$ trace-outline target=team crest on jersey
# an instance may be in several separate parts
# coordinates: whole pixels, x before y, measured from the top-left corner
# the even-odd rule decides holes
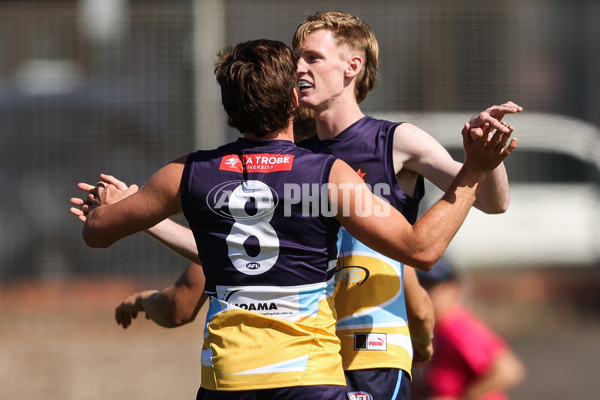
[[[351,392],[347,393],[347,399],[350,400],[372,400],[373,398],[370,393],[359,391],[361,392]]]
[[[234,154],[226,155],[222,157],[219,169],[222,170],[236,172],[258,172],[267,173],[292,170],[293,165],[294,155],[286,154],[273,154],[264,153],[260,154],[246,154],[240,155]]]
[[[336,285],[353,286],[360,286],[364,283],[369,279],[370,271],[366,267],[350,265],[346,266],[341,265],[342,263],[340,262],[336,271],[335,280],[336,278]]]

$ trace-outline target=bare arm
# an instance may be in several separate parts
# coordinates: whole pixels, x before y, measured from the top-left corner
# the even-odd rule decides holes
[[[189,229],[170,220],[166,219],[149,228],[146,232],[177,253],[193,261],[173,285],[162,290],[147,290],[130,295],[116,308],[115,315],[117,323],[127,328],[137,316],[138,312],[145,312],[146,316],[158,324],[165,327],[176,327],[193,321],[207,298],[204,290],[205,278],[198,259],[197,250],[193,236]],[[107,189],[111,192],[104,194],[104,203],[113,204],[137,192],[137,186],[133,185],[128,187],[125,183],[110,175],[101,174],[101,180],[96,187],[82,182],[78,186],[81,190],[91,195]],[[88,200],[76,198],[71,198],[71,212],[85,223],[88,218],[88,214],[92,211],[94,199],[88,195]]]
[[[122,193],[113,185],[99,184],[93,192],[89,195],[87,200],[90,204],[89,210],[83,229],[83,238],[90,247],[107,247],[119,240],[134,233],[146,230],[167,218],[181,212],[181,205],[179,188],[184,165],[186,158],[182,158],[160,169],[139,191],[114,203],[113,197],[122,197]]]
[[[473,141],[469,137],[469,125],[465,124],[463,131],[463,143],[466,155],[465,162],[442,198],[429,209],[412,227],[401,214],[387,203],[373,195],[362,181],[347,164],[339,160],[334,163],[330,176],[330,201],[334,209],[338,210],[337,219],[356,238],[373,249],[394,259],[419,269],[429,270],[441,256],[465,219],[474,201],[480,182],[510,154],[516,146],[516,140],[511,140],[509,146],[505,148],[510,136],[497,131],[490,140],[481,139]],[[371,204],[372,208],[367,213],[359,212],[365,204]],[[344,189],[349,182],[351,186],[350,192]]]
[[[182,257],[197,264],[201,264],[199,259],[197,246],[192,232],[189,228],[179,224],[169,218],[160,222],[156,225],[146,230],[146,233],[156,240]]]
[[[413,366],[422,366],[429,362],[433,354],[433,347],[432,343],[434,324],[434,317],[433,306],[430,298],[425,289],[420,285],[414,268],[405,265],[404,270],[404,290],[410,335],[414,353],[413,358]]]
[[[405,123],[397,127],[394,137],[394,164],[396,173],[403,169],[410,170],[423,176],[443,191],[447,190],[452,180],[461,168],[461,163],[453,159],[444,147],[427,133],[413,125]],[[500,163],[487,177],[482,183],[474,206],[484,212],[492,214],[505,212],[508,207],[510,200],[508,180],[504,164]],[[504,133],[509,133],[513,129],[500,121],[506,114],[521,112],[523,108],[511,102],[498,106],[493,106],[472,117],[470,124],[470,138],[475,139],[490,135],[494,129]]]
[[[397,168],[413,171],[427,179],[443,191],[447,190],[453,179],[461,169],[462,164],[452,158],[446,149],[430,135],[416,126],[406,123],[397,127],[394,137],[394,162],[401,165]],[[481,184],[474,206],[484,212],[489,213],[500,213],[506,210],[510,201],[508,181],[504,165],[500,163],[486,178]]]
[[[476,193],[481,181],[505,158],[510,155],[516,146],[516,140],[511,140],[509,146],[505,148],[510,136],[497,131],[490,140],[481,139],[473,141],[469,137],[469,125],[465,124],[462,134],[466,157],[465,163],[461,168],[441,200],[435,203],[412,227],[399,212],[373,195],[362,181],[348,165],[338,160],[332,168],[330,176],[330,201],[334,209],[338,210],[337,218],[353,236],[368,246],[381,253],[418,269],[429,270],[441,256],[463,222],[475,200]],[[364,204],[370,204],[374,207],[367,211],[368,217],[362,216],[360,200]],[[351,184],[351,189],[345,191],[347,182]]]
[[[502,162],[497,168],[492,171],[483,183],[475,205],[479,209],[487,213],[504,213],[508,208],[510,201],[509,185],[505,167]],[[471,138],[476,138],[491,134],[492,130],[497,130],[506,134],[513,128],[502,121],[505,115],[523,112],[523,108],[511,101],[509,101],[501,105],[494,105],[479,113],[473,116],[469,122],[471,128],[470,132]]]
[[[330,183],[353,182],[354,186],[347,194],[342,191],[343,186],[337,186],[337,193],[329,197],[334,200],[341,199],[347,203],[340,206],[336,204],[332,206],[340,210],[348,210],[347,214],[343,212],[338,213],[337,219],[354,237],[375,250],[396,260],[423,270],[429,270],[441,255],[465,219],[469,209],[473,204],[479,180],[483,179],[483,174],[478,175],[466,169],[461,170],[457,182],[449,189],[447,194],[423,215],[413,226],[396,210],[380,199],[373,196],[372,202],[380,207],[381,211],[362,217],[356,212],[357,202],[354,198],[368,198],[370,192],[362,180],[352,180],[356,174],[347,165],[337,161],[330,175]]]
[[[194,263],[201,264],[199,258],[194,236],[190,229],[170,219],[167,219],[144,231],[150,236],[182,257]],[[122,181],[111,175],[104,174],[100,174],[101,181],[97,185],[105,184],[114,186],[117,191],[115,197],[117,201],[138,191],[138,187],[134,184],[129,186]],[[70,199],[72,206],[69,211],[84,223],[86,221],[90,203],[84,199],[75,197]],[[95,192],[97,187],[86,183],[79,183],[78,188],[86,193],[86,197]],[[118,192],[121,192],[121,197],[117,197]]]
[[[115,310],[115,317],[118,324],[126,328],[131,324],[139,312],[145,312],[147,318],[151,319],[160,326],[171,328],[183,325],[193,321],[207,299],[207,295],[204,291],[205,278],[201,266],[195,263],[191,263],[178,279],[175,284],[160,291],[154,290],[149,290],[133,294],[123,301]]]

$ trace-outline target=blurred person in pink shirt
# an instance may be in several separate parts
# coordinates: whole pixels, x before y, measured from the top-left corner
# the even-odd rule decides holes
[[[463,289],[459,275],[446,258],[442,258],[430,272],[417,272],[422,285],[429,293],[433,306],[435,317],[435,323],[433,343],[434,351],[432,361],[421,371],[422,382],[414,384],[422,386],[421,390],[415,391],[425,393],[425,398],[431,400],[506,400],[508,390],[518,385],[524,380],[526,373],[525,367],[509,346],[508,343],[469,310],[463,300]]]

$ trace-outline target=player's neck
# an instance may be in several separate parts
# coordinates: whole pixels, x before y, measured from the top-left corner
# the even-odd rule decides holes
[[[294,121],[290,120],[289,124],[284,128],[280,130],[270,132],[266,135],[261,137],[257,137],[252,133],[243,133],[244,138],[257,141],[264,140],[286,140],[293,141],[294,138],[293,133],[293,122]]]
[[[315,115],[317,130],[317,134],[320,140],[330,139],[334,138],[351,125],[365,116],[356,102],[353,102],[345,104],[336,104],[320,111],[315,111]]]

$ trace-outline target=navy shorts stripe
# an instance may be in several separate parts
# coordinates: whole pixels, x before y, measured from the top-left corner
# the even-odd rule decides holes
[[[346,400],[346,387],[334,385],[314,385],[312,386],[301,386],[269,389],[241,391],[213,391],[202,388],[199,389],[196,400],[305,400]]]
[[[374,369],[345,371],[348,392],[347,399],[350,400],[410,400],[410,378],[408,374],[402,370],[386,368]]]

